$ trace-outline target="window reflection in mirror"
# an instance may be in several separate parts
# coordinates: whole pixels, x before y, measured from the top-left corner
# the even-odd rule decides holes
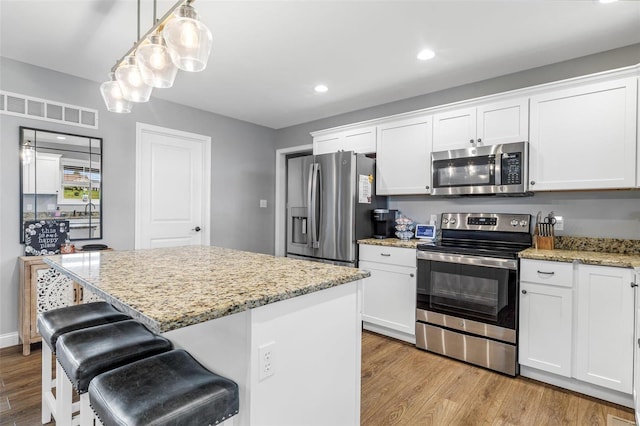
[[[35,220],[69,220],[69,239],[74,240],[101,239],[102,235],[102,162],[101,158],[102,139],[98,138],[20,127],[21,197],[21,242],[24,242],[24,222]]]

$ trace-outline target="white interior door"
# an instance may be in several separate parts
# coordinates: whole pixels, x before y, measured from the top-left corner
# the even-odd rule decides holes
[[[211,137],[159,127],[137,122],[136,169],[136,209],[135,248],[149,248],[191,245],[210,245],[210,223]]]

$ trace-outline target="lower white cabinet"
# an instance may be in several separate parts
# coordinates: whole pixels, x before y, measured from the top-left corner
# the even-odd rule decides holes
[[[520,370],[523,375],[621,404],[627,405],[633,390],[634,362],[634,344],[635,274],[633,269],[574,263],[522,259],[520,281],[519,363],[524,367]],[[531,372],[526,367],[536,369]]]
[[[416,272],[415,249],[366,245],[360,245],[359,268],[370,272],[371,276],[363,281],[363,328],[415,344],[416,279]]]
[[[576,332],[576,378],[580,380],[612,389],[628,394],[632,394],[634,339],[634,305],[633,270],[624,268],[596,266],[579,264],[578,269]]]

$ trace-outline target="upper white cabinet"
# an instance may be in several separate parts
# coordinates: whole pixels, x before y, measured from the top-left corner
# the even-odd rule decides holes
[[[352,129],[314,135],[313,140],[313,153],[316,155],[341,151],[352,151],[365,154],[376,152],[376,126],[366,126]]]
[[[60,155],[45,153],[36,153],[34,158],[28,163],[23,163],[23,193],[55,194],[59,192],[61,186],[60,175]]]
[[[627,188],[636,186],[636,163],[637,78],[626,78],[552,91],[531,97],[530,136],[530,189],[535,191],[544,190],[565,190]]]
[[[470,107],[436,113],[434,117],[433,151],[439,151],[477,146],[524,141],[528,140],[528,98],[515,98],[498,102],[494,102]]]
[[[580,264],[578,268],[576,331],[576,378],[588,382],[628,394],[632,393],[634,341],[634,288],[631,284],[634,280],[634,273],[632,269],[586,265]]]
[[[420,116],[381,124],[377,128],[376,195],[426,194],[430,193],[431,170],[432,116]]]

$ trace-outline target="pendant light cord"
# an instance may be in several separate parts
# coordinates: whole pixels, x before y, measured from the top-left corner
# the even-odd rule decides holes
[[[137,0],[137,39],[135,40],[140,41],[140,25],[141,5],[141,0]]]

